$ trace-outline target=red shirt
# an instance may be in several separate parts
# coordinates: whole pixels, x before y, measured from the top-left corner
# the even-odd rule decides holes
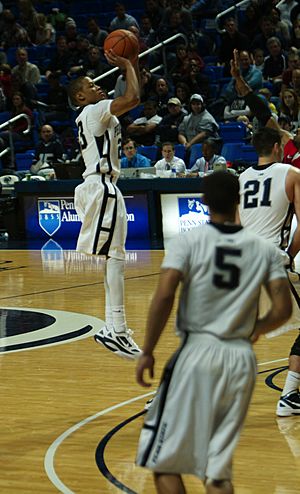
[[[300,169],[300,152],[295,145],[292,139],[290,139],[286,144],[284,147],[284,155],[283,162],[289,164],[290,164]]]

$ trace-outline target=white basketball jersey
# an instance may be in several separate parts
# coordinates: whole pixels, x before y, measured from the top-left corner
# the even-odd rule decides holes
[[[177,269],[183,273],[184,278],[177,315],[177,328],[179,332],[210,333],[222,338],[248,338],[251,334],[257,317],[258,303],[261,285],[270,280],[287,277],[282,263],[280,251],[269,242],[263,240],[248,230],[238,226],[205,224],[184,234],[178,236],[170,242],[162,267]]]
[[[95,104],[86,105],[76,119],[76,123],[78,128],[78,134],[80,146],[86,169],[83,174],[83,178],[96,173],[108,173],[114,177],[118,178],[120,171],[121,141],[121,127],[118,118],[110,113],[110,106],[113,100],[103,100]]]
[[[291,165],[279,163],[268,164],[270,165],[251,167],[244,171],[239,177],[240,183],[240,216],[241,224],[264,238],[271,240],[274,244],[283,249],[287,247],[290,231],[293,212],[293,206],[288,199],[285,186],[286,182],[286,177]]]

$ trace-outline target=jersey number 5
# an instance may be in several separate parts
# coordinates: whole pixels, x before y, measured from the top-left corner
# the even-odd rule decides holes
[[[241,249],[217,247],[215,253],[215,264],[219,270],[222,272],[218,274],[214,274],[213,279],[213,284],[218,288],[222,288],[233,289],[238,287],[240,278],[240,268],[235,264],[231,262],[228,262],[228,257],[241,257]]]
[[[250,208],[254,208],[258,206],[271,206],[270,196],[271,188],[271,184],[272,178],[266,178],[262,183],[256,180],[251,180],[245,183],[244,206],[245,209]],[[262,187],[262,198],[260,203],[258,197]]]

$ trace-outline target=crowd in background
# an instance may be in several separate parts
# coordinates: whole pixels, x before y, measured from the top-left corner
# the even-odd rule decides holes
[[[156,145],[160,151],[164,143],[181,144],[185,147],[185,165],[189,167],[189,153],[194,144],[215,140],[217,155],[221,148],[219,122],[241,122],[246,126],[249,139],[256,124],[244,100],[235,89],[235,83],[230,74],[230,62],[234,48],[240,51],[240,70],[247,83],[266,103],[281,126],[296,136],[300,123],[300,2],[296,0],[251,0],[243,6],[230,12],[223,18],[220,27],[215,24],[216,15],[235,4],[229,0],[200,1],[178,0],[145,0],[143,5],[131,2],[111,4],[109,13],[105,0],[88,2],[84,14],[74,8],[77,3],[66,0],[59,2],[20,0],[16,2],[0,1],[0,114],[12,116],[25,112],[31,120],[33,128],[49,125],[54,129],[52,140],[60,140],[69,159],[78,154],[74,121],[75,113],[69,108],[66,87],[72,78],[85,75],[95,78],[111,70],[103,53],[103,42],[110,31],[121,28],[133,31],[139,39],[140,53],[178,33],[185,35],[167,46],[165,58],[160,48],[140,59],[141,85],[141,106],[121,118],[124,142],[129,139],[137,146]],[[124,92],[126,73],[115,72],[99,81],[110,97],[116,97]],[[22,126],[18,120],[11,128],[18,149],[32,148],[32,135],[22,135]],[[7,130],[0,132],[0,152],[9,145]],[[16,167],[10,160],[10,152],[1,157],[3,167]],[[163,65],[158,71],[150,72],[157,65]],[[98,6],[93,13],[92,5]],[[158,152],[157,159],[162,157]]]

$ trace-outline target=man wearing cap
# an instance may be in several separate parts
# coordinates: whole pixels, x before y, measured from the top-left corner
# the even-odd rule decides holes
[[[193,94],[190,99],[191,113],[184,117],[178,128],[178,142],[185,145],[187,151],[189,150],[193,144],[200,143],[208,137],[219,137],[218,132],[219,126],[214,118],[205,108],[202,96],[199,94]]]
[[[178,143],[178,129],[179,125],[182,121],[186,113],[182,108],[181,101],[177,97],[173,97],[169,99],[167,104],[168,114],[164,116],[162,120],[158,126],[156,132],[160,142],[169,141],[173,143]]]

